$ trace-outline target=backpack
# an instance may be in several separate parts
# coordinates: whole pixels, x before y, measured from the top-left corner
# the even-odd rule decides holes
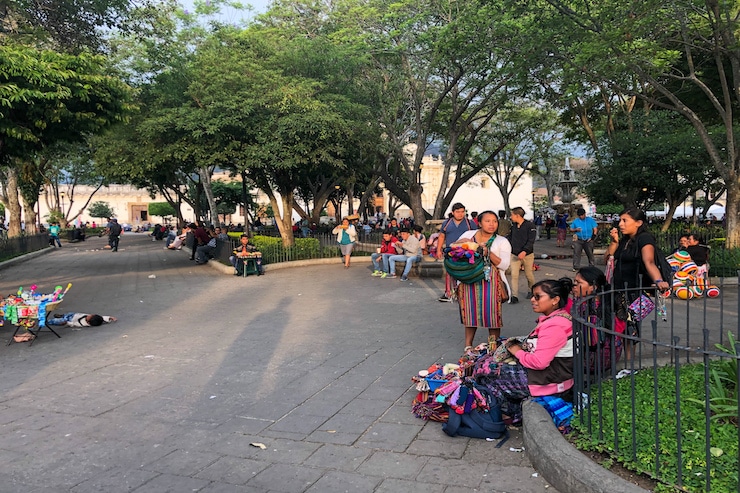
[[[662,250],[654,243],[655,258],[654,261],[656,266],[660,272],[662,280],[672,286],[673,270],[667,260],[666,256]],[[651,287],[653,283],[651,278],[647,274],[641,261],[640,263],[640,271],[643,275],[643,287],[646,288]],[[636,255],[640,256],[639,250],[636,250]]]
[[[449,416],[447,421],[442,427],[444,432],[451,437],[458,436],[486,439],[497,439],[504,438],[496,445],[496,449],[500,447],[508,440],[509,436],[507,427],[503,420],[501,409],[498,403],[491,393],[486,387],[476,384],[475,387],[487,400],[489,407],[489,411],[482,411],[476,408],[467,413],[459,414],[453,411],[449,411]]]
[[[122,231],[122,229],[121,225],[117,223],[113,223],[110,227],[110,234],[113,235],[120,235]]]

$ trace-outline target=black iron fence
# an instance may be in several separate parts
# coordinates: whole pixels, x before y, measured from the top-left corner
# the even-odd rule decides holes
[[[6,235],[0,236],[0,261],[4,261],[25,254],[44,249],[49,247],[49,237],[47,233],[32,235],[25,235],[9,238]]]
[[[740,466],[740,430],[738,426],[740,367],[740,333],[738,287],[721,285],[719,297],[713,299],[667,300],[665,313],[658,307],[638,326],[641,333],[629,336],[630,322],[625,333],[603,327],[602,321],[612,319],[620,298],[628,294],[625,290],[611,291],[579,300],[573,305],[575,392],[576,413],[574,439],[581,448],[598,451],[634,470],[646,474],[667,485],[667,490],[677,486],[681,491],[740,492],[738,473]]]

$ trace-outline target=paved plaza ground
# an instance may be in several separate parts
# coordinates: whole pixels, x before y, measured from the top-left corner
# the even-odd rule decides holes
[[[463,332],[455,304],[438,302],[442,280],[413,278],[407,283],[370,277],[369,262],[357,260],[346,270],[339,264],[276,270],[260,277],[239,278],[191,262],[185,251],[167,251],[144,234],[124,234],[118,253],[102,249],[105,238],[93,238],[0,270],[0,293],[7,294],[35,283],[43,293],[70,282],[74,284],[57,311],[82,311],[117,316],[117,323],[79,330],[61,328],[61,340],[44,332],[31,347],[28,343],[0,345],[3,378],[0,384],[0,491],[5,492],[345,492],[553,492],[521,453],[521,436],[517,430],[502,448],[483,440],[446,437],[439,424],[414,418],[409,409],[415,392],[409,377],[435,362],[456,362],[463,348]],[[528,333],[535,319],[528,302],[504,306],[505,336]],[[537,279],[571,274],[569,259],[542,260]],[[726,319],[737,325],[737,293],[735,289],[722,308]],[[11,326],[0,329],[3,344],[10,339]],[[540,250],[555,250],[553,242],[538,242]],[[480,332],[476,341],[483,342],[487,334]],[[718,314],[718,301],[709,307]]]

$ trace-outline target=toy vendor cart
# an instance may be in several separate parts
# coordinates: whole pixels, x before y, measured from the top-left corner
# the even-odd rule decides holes
[[[13,342],[24,342],[29,341],[31,346],[42,329],[46,328],[59,338],[61,337],[53,328],[46,323],[47,314],[54,310],[61,302],[61,300],[50,302],[43,302],[37,305],[11,305],[0,308],[3,312],[3,317],[5,321],[16,326],[15,330],[12,336],[8,342],[8,346]],[[25,332],[20,331],[25,328]]]
[[[47,329],[59,338],[62,338],[47,322],[47,317],[56,309],[71,286],[71,282],[62,293],[62,287],[58,285],[53,293],[46,295],[34,294],[35,285],[29,293],[20,288],[17,296],[12,296],[0,301],[0,325],[4,322],[14,325],[16,329],[7,344],[30,341],[31,345],[43,329]]]

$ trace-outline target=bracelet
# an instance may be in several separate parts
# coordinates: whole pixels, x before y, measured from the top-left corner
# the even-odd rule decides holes
[[[659,280],[655,280],[654,283],[655,284],[657,284],[664,281],[661,279],[657,279]]]

